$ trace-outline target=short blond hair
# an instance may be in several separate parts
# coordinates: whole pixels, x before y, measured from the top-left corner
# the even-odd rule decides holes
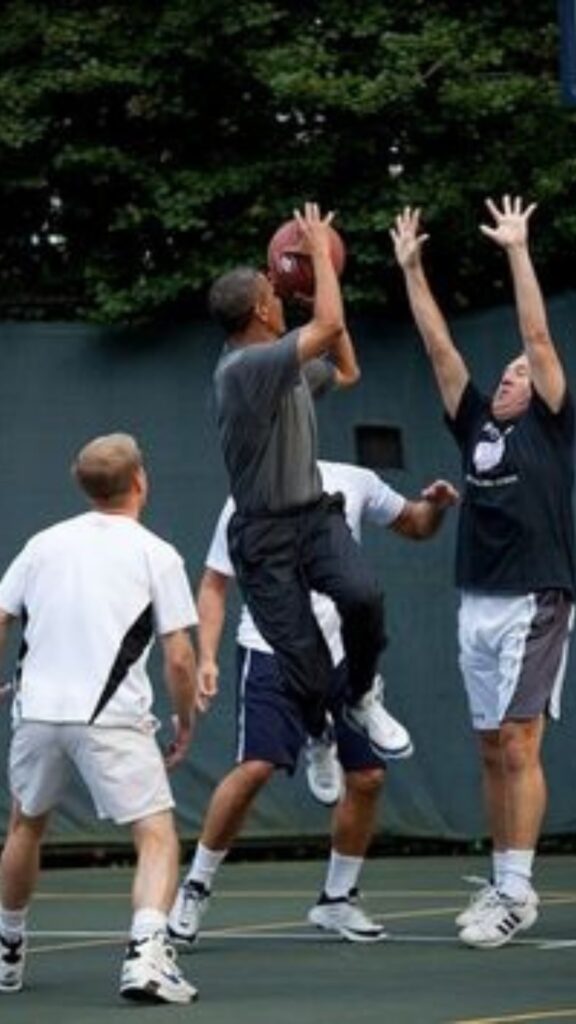
[[[95,438],[82,447],[73,461],[71,469],[74,478],[85,493],[95,502],[110,505],[118,504],[131,490],[136,472],[143,467],[142,455],[135,438],[128,434],[119,432]]]

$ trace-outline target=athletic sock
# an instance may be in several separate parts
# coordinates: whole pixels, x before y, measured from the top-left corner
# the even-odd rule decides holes
[[[131,939],[137,941],[146,939],[157,933],[165,933],[167,924],[167,915],[161,911],[154,908],[142,908],[135,911],[132,919],[131,930]]]
[[[228,850],[211,850],[199,841],[188,872],[184,881],[192,881],[201,884],[210,892],[215,875],[221,864],[227,855]]]
[[[364,857],[356,857],[341,855],[333,849],[330,856],[324,888],[325,894],[332,899],[347,897],[351,890],[356,888],[359,875],[364,861]]]
[[[494,850],[492,853],[492,876],[491,880],[496,889],[500,889],[504,879],[506,866],[506,851]]]
[[[26,919],[28,911],[28,907],[18,910],[10,910],[0,907],[0,933],[10,942],[16,941],[24,936],[26,929]]]
[[[514,899],[524,899],[531,890],[532,867],[535,854],[535,850],[508,849],[505,855],[504,875],[500,887],[500,891]]]

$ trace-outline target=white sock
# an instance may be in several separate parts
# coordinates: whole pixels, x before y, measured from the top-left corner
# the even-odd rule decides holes
[[[167,915],[158,909],[152,908],[142,908],[135,911],[132,919],[131,930],[131,939],[138,941],[146,939],[159,932],[165,933],[167,924]]]
[[[494,850],[492,853],[492,878],[491,880],[496,889],[500,889],[504,879],[506,860],[506,851]]]
[[[341,855],[333,849],[331,853],[324,888],[325,894],[330,898],[347,897],[350,891],[356,887],[359,875],[364,861],[364,857],[356,857]]]
[[[187,875],[185,881],[193,881],[202,884],[209,891],[211,890],[214,877],[221,864],[227,855],[228,850],[212,850],[198,842],[196,850]]]
[[[535,854],[535,850],[508,849],[505,854],[504,877],[501,884],[500,889],[504,894],[516,899],[523,899],[531,890],[532,867]]]
[[[0,910],[0,931],[5,938],[9,941],[14,941],[19,939],[24,936],[26,928],[26,918],[28,911],[28,907],[18,910],[9,910],[2,907]]]

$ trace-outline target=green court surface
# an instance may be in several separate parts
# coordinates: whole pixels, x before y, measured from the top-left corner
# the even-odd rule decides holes
[[[306,922],[306,911],[314,901],[325,870],[322,862],[251,862],[223,866],[198,946],[179,954],[185,975],[200,988],[199,1002],[188,1006],[145,1007],[122,1003],[117,994],[117,981],[129,915],[130,868],[49,870],[44,873],[30,922],[30,950],[25,989],[19,994],[0,995],[0,1024],[114,1024],[134,1018],[150,1023],[162,1020],[203,1024],[512,1024],[576,1020],[576,857],[559,855],[539,858],[537,880],[542,903],[540,920],[524,937],[497,951],[470,950],[458,944],[452,918],[468,900],[469,890],[462,876],[486,870],[486,859],[462,857],[381,858],[368,861],[363,878],[363,899],[372,913],[389,924],[390,941],[371,945],[351,944],[312,929]]]

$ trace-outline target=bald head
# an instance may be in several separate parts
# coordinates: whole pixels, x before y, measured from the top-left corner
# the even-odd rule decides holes
[[[143,471],[143,462],[141,453],[136,441],[130,434],[114,433],[93,439],[86,444],[78,453],[72,465],[72,473],[81,488],[96,505],[111,508],[117,508],[123,505],[132,493]]]

